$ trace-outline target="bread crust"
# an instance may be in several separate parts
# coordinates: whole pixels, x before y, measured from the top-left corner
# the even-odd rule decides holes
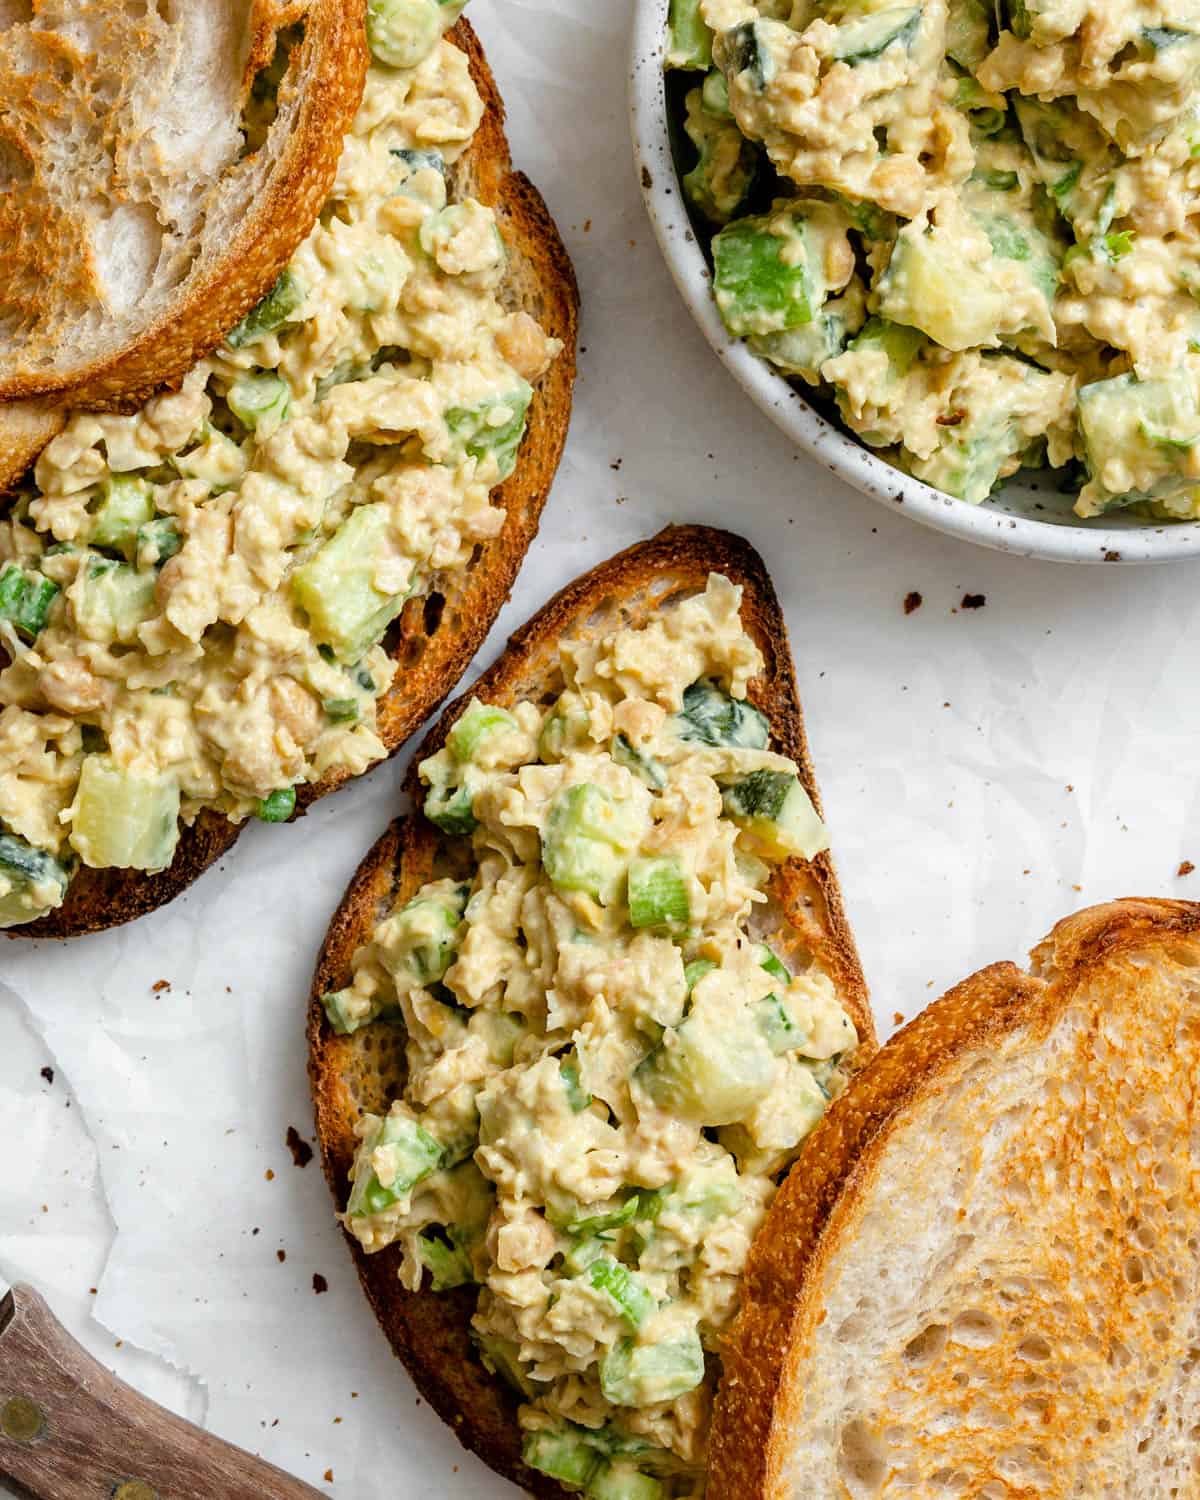
[[[702,590],[710,570],[743,585],[742,619],[765,656],[765,672],[750,684],[749,696],[770,718],[774,748],[793,759],[816,806],[820,807],[782,611],[763,562],[747,543],[725,532],[697,526],[670,527],[570,583],[512,637],[505,652],[468,692],[449,705],[414,757],[404,788],[413,797],[419,792],[418,763],[442,746],[449,728],[473,697],[502,704],[540,697],[550,689],[561,638],[644,622],[671,595]],[[363,1108],[386,1111],[392,1091],[403,1081],[396,1040],[382,1056],[367,1028],[351,1037],[337,1036],[329,1026],[320,996],[349,982],[353,953],[397,900],[407,899],[432,872],[439,835],[422,817],[395,820],[363,861],[331,923],[316,969],[308,1013],[309,1072],[324,1170],[337,1206],[345,1204],[355,1146],[354,1126]],[[367,1298],[389,1340],[422,1394],[464,1444],[497,1471],[545,1500],[562,1499],[562,1486],[522,1464],[515,1397],[477,1361],[468,1334],[476,1294],[470,1287],[451,1293],[407,1292],[398,1281],[398,1252],[395,1246],[369,1257],[349,1234],[346,1238]],[[772,931],[771,940],[784,952],[814,951],[831,974],[862,1038],[860,1058],[871,1054],[875,1036],[867,992],[830,855],[825,853],[809,864],[794,859],[778,871],[770,893],[789,920]]]
[[[245,219],[218,256],[209,255],[184,281],[177,301],[123,346],[84,366],[61,370],[0,370],[0,401],[45,396],[74,407],[98,410],[140,404],[159,388],[177,381],[221,340],[268,292],[313,225],[333,183],[346,134],[361,102],[369,58],[365,32],[366,0],[314,0],[306,16],[304,38],[296,50],[285,86],[301,91],[297,117],[275,166]],[[285,7],[274,20],[270,32],[293,18]],[[259,63],[266,62],[261,35],[254,41]]]
[[[802,1335],[823,1317],[818,1297],[824,1270],[859,1227],[860,1213],[889,1142],[914,1104],[936,1095],[944,1080],[968,1057],[984,1057],[1011,1033],[1027,1027],[1038,1040],[1050,1031],[1090,972],[1118,954],[1187,943],[1200,939],[1200,903],[1130,898],[1087,909],[1060,922],[1033,951],[1031,973],[1007,962],[993,964],[960,983],[921,1013],[876,1053],[818,1125],[806,1146],[802,1171],[794,1171],[779,1192],[752,1247],[743,1286],[743,1302],[724,1351],[724,1375],[714,1410],[709,1500],[784,1500],[783,1469],[791,1424],[786,1401],[790,1355]]]
[[[538,190],[510,162],[501,99],[478,38],[468,23],[461,19],[447,36],[465,52],[486,109],[470,148],[456,165],[456,180],[496,211],[511,254],[507,295],[514,305],[528,309],[565,346],[535,390],[515,472],[493,491],[493,500],[507,512],[500,535],[480,545],[467,571],[433,576],[429,593],[410,601],[384,642],[399,668],[392,686],[378,703],[378,731],[390,755],[422,724],[463,674],[505,602],[536,530],[564,445],[570,417],[578,317],[578,293],[571,261]],[[241,827],[207,810],[181,834],[177,854],[168,869],[150,876],[134,870],[77,870],[62,906],[33,923],[8,929],[9,936],[65,938],[112,927],[145,914],[177,896],[235,842]],[[350,778],[333,774],[297,790],[298,814]]]
[[[0,404],[0,498],[21,480],[44,448],[62,429],[66,421],[65,413],[47,401],[28,400]]]

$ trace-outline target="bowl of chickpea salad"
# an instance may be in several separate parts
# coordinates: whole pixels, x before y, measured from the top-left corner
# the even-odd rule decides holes
[[[687,0],[641,0],[634,24],[630,102],[638,169],[655,234],[686,303],[722,362],[786,436],[855,488],[923,524],[976,543],[1027,556],[1078,562],[1165,561],[1200,550],[1200,27],[1184,0]]]

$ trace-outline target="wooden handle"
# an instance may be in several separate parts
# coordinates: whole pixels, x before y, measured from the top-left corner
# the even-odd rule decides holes
[[[69,1336],[37,1293],[20,1285],[0,1305],[0,1476],[14,1481],[20,1491],[43,1500],[247,1500],[312,1500],[322,1493],[166,1411],[114,1377]]]

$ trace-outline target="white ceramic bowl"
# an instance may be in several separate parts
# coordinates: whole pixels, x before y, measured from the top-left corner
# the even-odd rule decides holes
[[[793,442],[858,490],[927,526],[978,544],[1026,556],[1069,562],[1158,562],[1200,555],[1200,523],[1153,524],[1117,515],[1089,521],[1072,514],[1073,497],[1057,493],[1052,479],[1044,489],[1012,482],[980,507],[946,495],[891,466],[822,415],[779,374],[726,331],[711,294],[709,266],[694,233],[680,191],[667,116],[663,58],[668,0],[636,0],[633,36],[630,103],[637,165],[651,222],[669,268],[688,307],[720,359],[757,404]]]

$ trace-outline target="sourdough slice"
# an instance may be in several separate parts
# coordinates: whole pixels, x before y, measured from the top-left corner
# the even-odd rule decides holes
[[[503,298],[508,306],[526,310],[565,345],[535,390],[515,472],[492,493],[507,515],[500,535],[478,546],[466,569],[434,576],[429,593],[410,601],[384,641],[400,669],[378,708],[378,730],[390,753],[399,747],[442,701],[467,668],[507,598],[538,524],[565,442],[574,382],[578,295],[570,260],[539,193],[524,175],[512,169],[503,127],[503,107],[482,49],[468,23],[460,20],[448,36],[468,54],[473,78],[485,103],[485,116],[469,148],[453,169],[456,191],[494,206],[510,253]],[[8,930],[10,935],[65,937],[118,925],[157,908],[180,893],[234,842],[241,828],[214,812],[203,812],[191,828],[182,830],[176,857],[166,870],[149,876],[133,870],[79,868],[62,906],[36,922]],[[331,776],[297,790],[300,811],[346,779]]]
[[[0,403],[0,498],[16,485],[36,460],[42,450],[62,429],[66,421],[66,413],[44,400]]]
[[[171,9],[101,0],[40,0],[34,19],[0,19],[0,187],[0,400],[51,394],[80,408],[142,399],[191,368],[265,295],[313,223],[334,179],[342,141],[359,105],[366,71],[365,0],[195,0]],[[244,129],[255,83],[293,41],[276,98],[277,112],[260,140],[265,117]]]
[[[1200,1412],[1200,1213],[1196,1081],[1200,1074],[1200,904],[1126,899],[1087,910],[1059,924],[1033,952],[1030,973],[1002,963],[980,971],[934,1004],[877,1054],[814,1131],[803,1164],[778,1195],[751,1253],[742,1312],[732,1331],[714,1426],[712,1500],[794,1497],[1003,1497],[1196,1496],[1195,1431]]]
[[[762,561],[746,543],[730,534],[701,527],[677,527],[621,553],[569,585],[513,636],[506,651],[468,693],[449,706],[414,758],[405,787],[414,798],[421,792],[416,765],[440,748],[451,725],[472,697],[501,705],[552,701],[562,689],[559,641],[593,638],[642,623],[703,589],[712,570],[743,586],[742,621],[764,655],[765,672],[750,684],[749,697],[770,718],[773,748],[794,760],[817,809],[821,808],[807,746],[783,615]],[[357,1121],[363,1112],[384,1112],[403,1087],[405,1063],[403,1029],[383,1023],[341,1037],[331,1030],[319,997],[348,983],[353,955],[381,918],[429,879],[443,842],[436,827],[417,815],[393,823],[363,861],[330,927],[316,970],[308,1020],[309,1068],[324,1170],[339,1209],[347,1200]],[[541,1497],[563,1496],[561,1486],[522,1464],[515,1396],[476,1359],[468,1333],[477,1290],[409,1293],[398,1282],[399,1249],[395,1245],[370,1257],[347,1235],[364,1290],[390,1342],[423,1395],[462,1441],[495,1469]],[[861,1037],[860,1057],[870,1054],[874,1033],[867,993],[830,856],[825,852],[810,863],[794,859],[776,870],[761,935],[797,970],[815,954],[830,975]]]

